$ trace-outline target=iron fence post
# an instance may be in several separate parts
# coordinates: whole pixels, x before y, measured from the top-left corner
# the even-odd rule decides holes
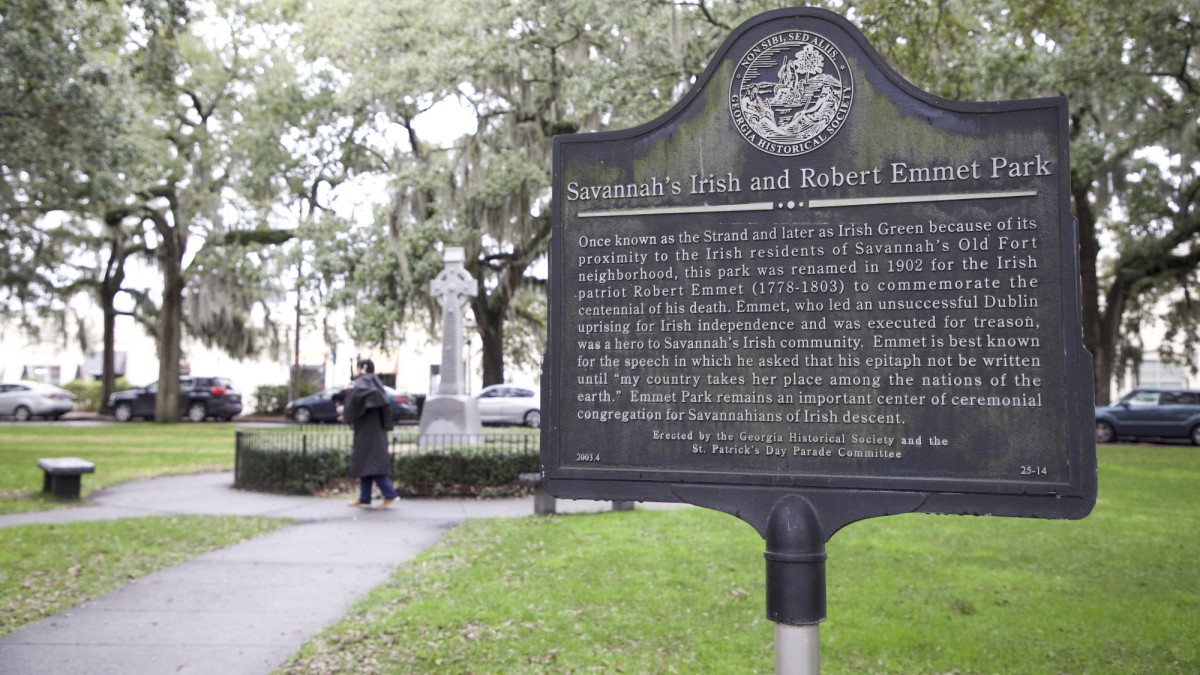
[[[234,485],[238,486],[241,480],[242,441],[243,437],[243,431],[239,429],[235,431],[235,478]]]

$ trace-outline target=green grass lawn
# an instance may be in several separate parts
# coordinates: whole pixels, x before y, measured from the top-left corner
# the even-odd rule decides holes
[[[37,458],[77,456],[96,464],[96,473],[83,475],[83,494],[108,485],[138,478],[216,470],[233,470],[236,426],[229,424],[171,424],[132,423],[94,426],[68,426],[61,424],[0,425],[0,514],[59,507],[63,503],[41,493],[43,473],[37,466]]]
[[[22,625],[96,597],[148,574],[205,553],[272,530],[288,522],[281,519],[202,516],[185,517],[157,517],[50,525],[32,525],[0,528],[0,636]]]
[[[282,526],[286,521],[274,518],[197,517],[153,518],[0,528],[0,634],[107,592],[143,575]],[[138,478],[233,468],[236,426],[221,424],[165,424],[129,424],[76,427],[59,424],[0,426],[0,514],[74,505],[41,494],[42,472],[35,464],[39,457],[78,456],[97,464],[96,473],[83,476],[84,494],[101,487]]]
[[[828,544],[828,621],[821,626],[822,666],[826,673],[1197,673],[1200,667],[1200,452],[1190,446],[1101,447],[1100,492],[1096,511],[1086,520],[1070,522],[952,516],[904,515],[861,521],[838,533]],[[490,672],[770,673],[773,668],[773,625],[765,618],[763,542],[750,527],[727,515],[699,509],[471,522],[455,531],[350,610],[343,621],[314,639],[283,669],[287,672]]]
[[[1196,673],[1200,662],[1200,449],[1184,446],[1113,446],[1100,449],[1100,492],[1095,514],[1079,522],[913,515],[873,519],[849,526],[828,543],[828,621],[820,628],[824,672],[930,673]],[[764,616],[762,541],[750,527],[723,513],[689,509],[473,522],[453,532],[347,613],[347,618],[309,643],[285,669],[290,672],[771,672],[774,629]],[[0,529],[0,632],[119,585],[140,574],[275,526],[270,522],[187,518]],[[85,491],[144,476],[233,468],[234,425],[131,424],[106,426],[18,425],[0,427],[0,512],[52,507],[56,502],[40,497],[39,456],[80,456],[97,463],[97,473],[84,477]],[[35,608],[41,597],[57,603]]]

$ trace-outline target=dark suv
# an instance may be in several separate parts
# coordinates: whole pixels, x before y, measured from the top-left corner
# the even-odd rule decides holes
[[[1096,406],[1096,442],[1107,443],[1121,437],[1171,439],[1189,439],[1193,444],[1200,445],[1200,391],[1169,388],[1136,388],[1111,406]]]
[[[194,422],[201,422],[210,417],[228,420],[242,412],[242,398],[229,379],[218,377],[202,377],[184,376],[179,379],[179,410],[181,415]],[[138,418],[153,419],[155,412],[157,382],[144,388],[119,391],[112,394],[109,403],[115,419],[122,422]]]

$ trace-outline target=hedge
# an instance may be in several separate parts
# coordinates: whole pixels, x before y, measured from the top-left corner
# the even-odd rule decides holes
[[[254,394],[256,403],[254,413],[268,415],[279,415],[283,413],[289,400],[289,385],[264,385],[256,388]],[[300,398],[317,392],[317,387],[308,381],[300,381],[299,386],[299,392],[293,398]]]
[[[540,471],[539,438],[536,433],[509,433],[485,434],[481,443],[466,444],[461,442],[442,445],[418,445],[416,431],[406,430],[391,434],[392,479],[399,493],[408,497],[466,496],[481,497],[521,494],[527,490],[517,483],[518,474]],[[333,490],[355,489],[357,481],[346,476],[352,436],[346,427],[324,427],[299,426],[278,430],[237,430],[235,488],[292,494],[311,494]]]
[[[393,454],[392,478],[399,492],[406,496],[500,496],[523,493],[524,489],[517,483],[518,474],[540,471],[540,454],[535,444],[532,448],[522,448],[466,446],[427,447],[408,452]]]
[[[102,386],[101,381],[90,381],[75,379],[61,386],[75,395],[75,410],[85,412],[95,412],[100,410]],[[123,377],[119,377],[114,380],[114,391],[119,391],[131,388],[127,380]]]

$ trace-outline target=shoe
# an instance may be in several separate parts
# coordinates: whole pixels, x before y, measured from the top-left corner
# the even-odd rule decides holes
[[[397,501],[397,498],[385,498],[376,508],[381,510],[383,509],[387,509],[393,502]]]
[[[347,503],[348,506],[353,507],[368,508],[371,506],[370,503],[365,503],[358,500],[354,500]]]

